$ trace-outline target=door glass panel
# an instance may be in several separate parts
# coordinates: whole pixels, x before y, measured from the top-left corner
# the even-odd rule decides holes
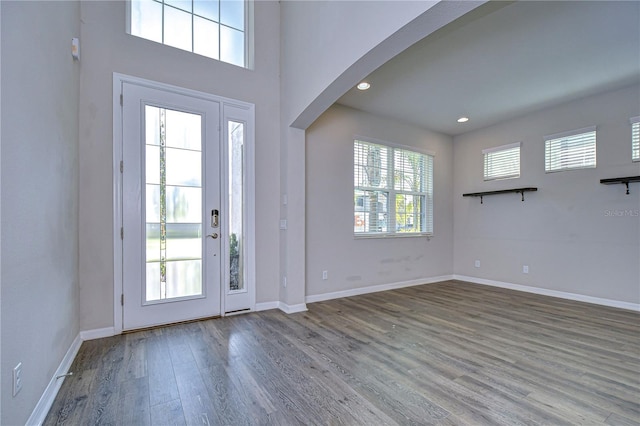
[[[160,258],[160,223],[146,223],[146,255],[147,267],[152,263],[158,263],[159,266]],[[147,277],[148,282],[150,277]]]
[[[201,188],[197,187],[187,187],[167,186],[166,192],[167,214],[167,221],[175,223],[197,223],[201,220],[202,204],[202,199]]]
[[[201,151],[201,138],[202,134],[200,125],[202,116],[180,111],[166,110],[166,147],[188,149],[197,151]]]
[[[201,260],[191,260],[189,261],[181,261],[167,262],[167,298],[171,298],[200,295],[202,293],[201,278],[202,274],[201,265]]]
[[[160,146],[147,145],[145,151],[145,166],[146,184],[160,184]]]
[[[167,239],[166,250],[166,257],[167,261],[201,259],[202,253],[201,224],[180,224],[168,223],[166,229],[166,235]]]
[[[201,151],[193,151],[171,148],[166,148],[166,184],[171,185],[201,187]]]
[[[160,223],[160,185],[154,185],[146,184],[146,219],[147,223]]]
[[[244,195],[243,175],[244,159],[244,136],[245,124],[240,122],[228,121],[228,130],[229,176],[228,175],[229,187],[229,247],[230,269],[228,289],[232,291],[244,290],[245,286],[243,274],[244,266],[244,250],[243,217]]]
[[[182,297],[203,295],[202,260],[202,187],[201,116],[152,106],[145,106],[146,150],[145,166],[146,170],[145,200],[146,226],[146,288],[144,292],[147,302]]]

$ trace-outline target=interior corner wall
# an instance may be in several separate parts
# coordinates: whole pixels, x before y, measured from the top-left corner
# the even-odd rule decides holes
[[[344,292],[360,288],[408,282],[449,275],[453,273],[453,171],[453,150],[451,137],[335,104],[328,110],[307,130],[306,145],[307,194],[306,201],[306,228],[307,250],[306,292],[308,297]],[[434,152],[434,237],[429,240],[425,237],[355,239],[353,230],[353,142],[356,135],[373,138],[392,143]],[[323,270],[328,271],[328,280],[321,279]]]
[[[71,58],[71,39],[79,35],[79,2],[24,2],[2,1],[1,44],[2,59],[1,102],[2,116],[1,155],[2,237],[1,241],[2,323],[1,335],[2,357],[0,386],[2,390],[2,425],[25,424],[79,331],[78,254],[78,102],[80,65]],[[12,369],[21,362],[23,389],[14,397],[12,393]]]
[[[329,85],[360,58],[411,21],[440,1],[425,1],[388,0],[384,1],[282,1],[282,34],[283,52],[282,61],[283,83],[287,88],[288,107],[283,117],[288,125]]]
[[[113,180],[112,79],[115,72],[200,91],[255,104],[256,246],[256,303],[273,302],[279,299],[279,204],[277,195],[280,191],[280,91],[279,68],[280,42],[279,36],[280,8],[278,1],[255,1],[254,6],[254,70],[249,70],[130,35],[125,33],[125,1],[86,1],[81,3],[81,29],[82,63],[80,107],[80,318],[82,330],[106,328],[114,325],[113,204]]]
[[[630,195],[625,195],[625,185],[606,186],[599,183],[599,179],[640,175],[640,163],[631,161],[631,129],[629,118],[640,115],[640,86],[632,86],[560,105],[454,138],[454,273],[458,275],[636,304],[640,301],[640,184],[630,184]],[[597,168],[545,173],[543,136],[593,125],[597,126]],[[521,178],[483,182],[483,149],[521,141]],[[538,192],[525,193],[525,202],[521,201],[519,193],[485,197],[483,205],[478,198],[462,197],[463,193],[497,190],[516,187],[538,187]],[[523,274],[523,265],[529,266],[529,274]],[[476,260],[480,260],[480,268],[474,266]]]

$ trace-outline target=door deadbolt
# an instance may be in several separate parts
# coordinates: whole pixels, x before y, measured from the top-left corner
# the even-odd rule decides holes
[[[217,228],[219,225],[219,210],[215,209],[211,211],[211,227],[213,228]]]

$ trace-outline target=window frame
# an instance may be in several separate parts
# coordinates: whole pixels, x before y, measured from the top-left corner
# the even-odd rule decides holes
[[[631,130],[631,147],[632,151],[631,155],[632,159],[632,162],[640,162],[640,116],[630,118]]]
[[[435,153],[418,147],[408,146],[356,135],[353,139],[352,149],[353,185],[353,214],[357,213],[356,208],[356,192],[378,191],[387,194],[387,206],[386,210],[387,218],[386,231],[379,231],[357,232],[354,225],[353,234],[355,239],[382,238],[401,238],[424,237],[431,238],[434,234],[434,189],[433,185],[434,173]],[[386,187],[356,186],[355,176],[357,167],[355,153],[357,143],[380,146],[388,150],[387,163],[382,167],[387,169],[388,174]],[[425,162],[424,191],[410,191],[395,188],[395,155],[396,151],[401,151],[419,154],[424,156]],[[424,196],[424,217],[425,231],[411,232],[399,232],[396,228],[397,219],[396,198],[399,194],[418,196]]]
[[[545,173],[554,173],[572,170],[587,169],[592,169],[597,167],[597,129],[595,125],[583,128],[577,129],[570,131],[553,134],[544,137],[545,147],[545,156],[544,160],[545,166]],[[551,159],[549,157],[551,149],[557,149],[549,145],[553,143],[567,143],[567,139],[577,136],[583,135],[593,133],[593,164],[577,166],[569,166],[550,168]],[[561,152],[571,152],[571,146],[567,145],[566,149],[562,147],[558,148]]]
[[[521,151],[522,141],[514,143],[488,148],[482,150],[483,156],[483,177],[484,181],[490,181],[520,178],[521,172]],[[517,173],[487,176],[488,167],[488,157],[492,154],[504,153],[515,149],[517,147]]]
[[[201,17],[193,12],[193,4],[191,12],[185,11],[169,4],[165,4],[164,0],[149,0],[162,5],[162,21],[160,24],[162,27],[162,41],[158,41],[132,34],[131,22],[132,18],[132,4],[133,0],[125,0],[125,24],[126,34],[145,40],[187,52],[210,59],[230,65],[250,70],[254,70],[254,56],[253,52],[254,46],[253,36],[254,20],[254,0],[241,0],[244,4],[244,28],[243,32],[244,44],[244,48],[243,57],[244,65],[238,65],[221,59],[221,32],[220,27],[227,27],[239,31],[237,28],[231,27],[220,22],[220,15],[217,22],[208,18],[200,17],[209,21],[218,24],[218,57],[216,58],[200,53],[194,51],[194,33],[193,22],[194,16]],[[192,22],[191,34],[192,40],[191,51],[165,43],[164,38],[164,10],[165,6],[185,12],[190,14]],[[224,0],[218,0],[219,3]]]

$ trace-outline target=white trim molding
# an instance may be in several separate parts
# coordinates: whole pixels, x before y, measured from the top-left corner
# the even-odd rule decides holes
[[[502,288],[531,293],[588,303],[640,312],[640,303],[635,303],[606,299],[597,297],[565,292],[554,290],[523,285],[503,282],[461,275],[453,275],[454,280]]]
[[[307,296],[305,300],[307,303],[311,303],[335,299],[390,290],[414,286],[436,283],[451,280],[453,279],[453,275],[441,276],[393,283],[370,286],[351,289],[328,293]]]
[[[297,304],[293,305],[289,305],[282,302],[279,302],[278,307],[280,310],[288,314],[298,313],[300,312],[304,312],[308,310],[305,303]]]
[[[289,305],[279,301],[274,301],[268,302],[257,303],[255,311],[263,311],[275,309],[279,309],[287,314],[291,314],[300,312],[304,312],[308,310],[305,303],[293,305]]]
[[[57,377],[67,374],[71,365],[77,354],[82,343],[82,339],[79,334],[75,338],[52,377],[26,423],[29,426],[39,426],[43,423],[66,377]]]
[[[112,329],[103,329],[86,331],[87,339],[91,339],[121,334],[124,328],[122,299],[124,291],[123,284],[123,241],[121,236],[123,231],[123,201],[121,163],[123,156],[123,87],[125,83],[147,88],[218,103],[222,106],[219,119],[234,117],[247,123],[244,184],[246,196],[245,200],[246,216],[245,240],[246,260],[245,281],[248,292],[248,308],[253,309],[255,305],[256,283],[255,255],[256,251],[255,232],[255,105],[245,102],[212,94],[114,72],[112,78],[113,145],[112,166],[113,179],[112,183],[113,197],[113,271],[114,275],[113,290],[113,305],[114,325]],[[221,293],[220,310],[224,314],[224,297]]]

